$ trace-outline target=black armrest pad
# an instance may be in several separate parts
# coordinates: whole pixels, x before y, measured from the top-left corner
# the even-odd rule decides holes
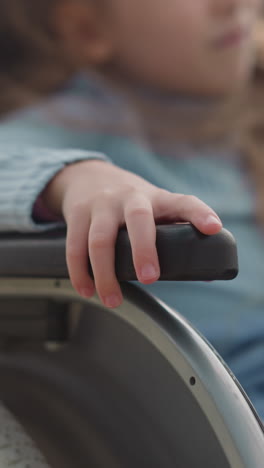
[[[236,243],[231,233],[223,229],[219,234],[212,236],[206,236],[200,233],[192,226],[188,224],[175,224],[173,225],[157,227],[157,246],[161,269],[161,280],[189,281],[226,280],[235,278],[238,272],[238,264]],[[0,236],[0,277],[45,277],[64,278],[68,277],[65,255],[65,231],[59,231],[45,234],[31,235],[8,234]],[[133,265],[131,249],[126,229],[119,232],[116,248],[116,268],[117,276],[120,281],[137,280]]]

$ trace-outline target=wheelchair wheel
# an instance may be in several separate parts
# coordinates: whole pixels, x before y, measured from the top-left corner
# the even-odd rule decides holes
[[[89,302],[78,297],[67,280],[37,279],[10,279],[0,281],[0,299],[3,306],[16,309],[20,303],[20,316],[27,315],[32,304],[40,304],[50,307],[51,299],[69,318],[70,327],[67,342],[62,346],[44,346],[32,342],[29,347],[22,341],[21,346],[7,343],[0,355],[0,397],[18,418],[40,448],[52,468],[120,468],[176,468],[212,467],[217,468],[260,468],[264,457],[264,438],[263,429],[254,411],[233,376],[202,337],[179,315],[134,286],[128,284],[122,287],[127,301],[117,310],[111,311],[104,309],[96,298]]]
[[[0,468],[7,468],[11,467],[22,468],[48,468],[48,465],[32,440],[25,432],[22,426],[18,423],[7,409],[0,403]]]

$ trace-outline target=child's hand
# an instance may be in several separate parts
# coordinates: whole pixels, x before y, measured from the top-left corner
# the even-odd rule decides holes
[[[103,303],[109,307],[118,307],[122,301],[122,295],[120,286],[115,276],[114,264],[115,244],[118,231],[121,226],[126,224],[131,242],[135,268],[139,282],[147,284],[157,281],[160,274],[158,258],[155,243],[156,230],[155,223],[164,220],[171,222],[182,221],[188,221],[205,234],[214,234],[220,231],[222,226],[221,222],[215,212],[197,198],[168,192],[154,186],[138,176],[103,161],[86,161],[68,166],[57,175],[49,185],[44,194],[44,200],[48,207],[56,214],[63,214],[67,224],[67,262],[72,283],[75,288],[82,296],[91,297],[96,289]],[[87,269],[87,262],[88,252],[90,257],[94,275],[94,283],[89,276]]]

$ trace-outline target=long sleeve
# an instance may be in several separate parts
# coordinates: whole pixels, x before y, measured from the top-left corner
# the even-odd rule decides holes
[[[65,165],[84,160],[93,159],[99,159],[108,160],[103,154],[75,149],[55,149],[35,147],[20,147],[19,145],[4,143],[0,144],[0,231],[10,231],[31,232],[49,229],[55,226],[51,223],[39,224],[34,221],[32,215],[34,205],[39,195],[48,183]]]

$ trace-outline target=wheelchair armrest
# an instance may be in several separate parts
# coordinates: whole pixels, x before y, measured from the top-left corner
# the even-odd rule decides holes
[[[235,278],[238,272],[238,264],[236,243],[232,235],[224,229],[216,235],[208,236],[202,234],[189,224],[174,224],[165,226],[157,226],[157,247],[161,269],[160,281],[196,281],[229,280]],[[16,234],[5,234],[0,236],[0,277],[40,277],[67,278],[68,274],[65,256],[65,230],[41,234],[28,235]],[[116,245],[116,271],[119,281],[137,280],[133,264],[131,248],[127,232],[123,228],[119,233]]]

